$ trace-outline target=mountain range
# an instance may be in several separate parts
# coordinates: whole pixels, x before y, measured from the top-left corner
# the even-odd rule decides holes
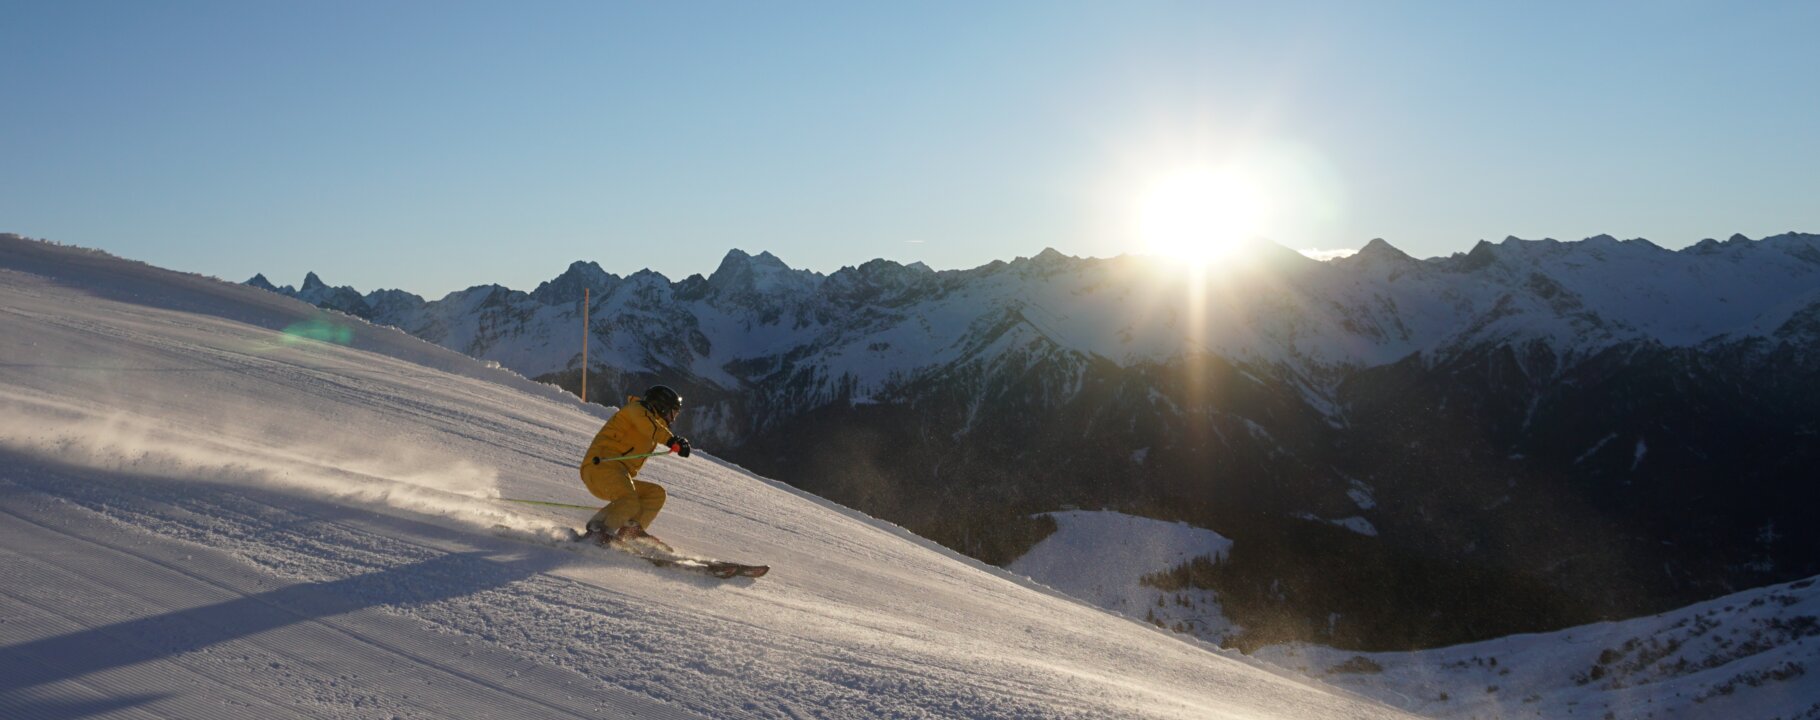
[[[1374,650],[1435,646],[1642,614],[1820,572],[1820,499],[1811,478],[1820,454],[1820,236],[1793,233],[1757,240],[1736,236],[1671,251],[1644,240],[1503,240],[1447,257],[1416,259],[1377,239],[1349,258],[1323,262],[1262,242],[1204,269],[1147,257],[1073,258],[1054,251],[971,269],[941,271],[880,260],[826,274],[792,268],[768,253],[730,252],[713,274],[674,281],[646,269],[622,276],[582,261],[530,292],[480,285],[433,301],[393,289],[364,294],[308,276],[300,288],[253,284],[384,325],[576,392],[581,385],[581,296],[590,290],[590,399],[612,404],[656,381],[679,387],[688,401],[678,430],[748,468],[884,518],[990,563],[1009,563],[1054,528],[1044,513],[1081,507],[1192,522],[1233,540],[1230,553],[1179,569],[1182,581],[1216,590],[1244,648],[1287,639]]]

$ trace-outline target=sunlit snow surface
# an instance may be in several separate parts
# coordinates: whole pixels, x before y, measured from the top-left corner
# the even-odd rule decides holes
[[[1768,718],[1820,718],[1820,583],[1818,578],[1746,591],[1658,615],[1416,652],[1364,653],[1303,644],[1268,646],[1255,652],[1255,658],[1338,685],[1421,715],[1446,718],[1610,718],[1614,720]],[[1153,621],[1182,633],[1217,642],[1235,629],[1220,616],[1216,596],[1208,591],[1165,592],[1139,580],[1199,554],[1223,555],[1233,543],[1211,531],[1111,512],[1055,512],[1059,530],[1008,567],[1109,610]]]
[[[0,576],[0,718],[155,716],[195,718],[586,717],[1347,718],[1400,717],[1399,713],[1085,606],[1013,575],[959,558],[892,527],[755,477],[709,456],[652,461],[645,476],[671,488],[670,503],[654,531],[687,550],[772,564],[766,579],[723,582],[652,568],[629,557],[544,545],[581,521],[581,515],[498,503],[495,495],[587,503],[573,463],[607,411],[403,335],[261,291],[67,249],[0,237]],[[282,329],[316,319],[347,329],[294,341]]]
[[[1145,575],[1160,573],[1199,557],[1211,560],[1226,555],[1233,542],[1214,532],[1180,523],[1167,522],[1107,511],[1069,511],[1049,514],[1057,521],[1057,530],[1007,567],[1011,572],[1022,574],[1097,606],[1216,642],[1236,630],[1221,612],[1215,593],[1188,588],[1170,590],[1142,582]]]
[[[1296,669],[1424,715],[1447,718],[1555,718],[1578,717],[1636,719],[1820,718],[1820,587],[1812,579],[1741,592],[1660,615],[1417,652],[1363,654],[1312,646],[1275,646],[1258,650],[1258,657]]]

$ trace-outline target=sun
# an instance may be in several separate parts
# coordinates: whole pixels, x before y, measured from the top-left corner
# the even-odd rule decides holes
[[[1243,243],[1257,237],[1263,232],[1271,210],[1271,201],[1258,182],[1237,168],[1190,167],[1165,174],[1140,193],[1137,209],[1137,234],[1145,253],[1201,264],[1221,258]]]

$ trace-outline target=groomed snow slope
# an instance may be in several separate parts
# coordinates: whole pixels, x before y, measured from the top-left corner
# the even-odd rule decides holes
[[[692,551],[771,563],[768,578],[722,582],[652,567],[618,554],[537,544],[580,522],[579,515],[500,503],[494,495],[585,503],[572,461],[600,423],[603,411],[401,335],[259,291],[67,248],[8,240],[0,249],[0,576],[0,717],[350,717],[959,717],[1400,718],[1400,713],[1338,691],[1305,683],[1105,613],[941,550],[891,527],[745,473],[708,456],[652,461],[645,477],[670,487],[670,504],[654,530]]]

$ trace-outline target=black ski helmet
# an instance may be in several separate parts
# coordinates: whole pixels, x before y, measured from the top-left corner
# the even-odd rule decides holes
[[[682,397],[673,389],[664,385],[654,385],[647,390],[642,398],[643,404],[650,410],[667,419],[672,418],[681,410]]]

